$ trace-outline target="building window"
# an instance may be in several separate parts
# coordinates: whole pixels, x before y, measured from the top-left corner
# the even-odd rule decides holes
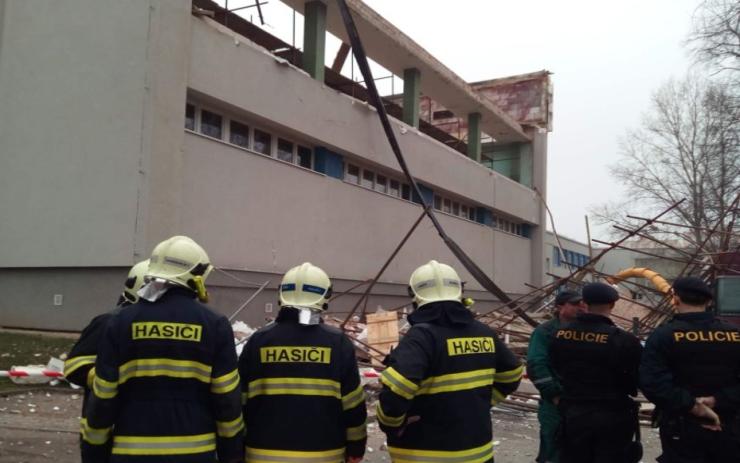
[[[271,140],[272,136],[270,134],[257,129],[254,129],[254,151],[267,155],[271,155]]]
[[[297,150],[297,162],[300,166],[308,169],[312,169],[312,151],[310,148],[298,145]]]
[[[400,183],[396,180],[390,180],[389,185],[389,192],[392,196],[399,197],[400,195]]]
[[[468,206],[464,205],[461,205],[461,216],[465,218],[468,218],[469,216],[468,210]]]
[[[375,177],[373,172],[363,169],[363,173],[361,183],[362,186],[368,188],[372,189],[374,185],[374,177]]]
[[[560,267],[561,265],[561,257],[560,252],[558,247],[553,247],[553,260],[552,258],[555,267]]]
[[[436,195],[434,195],[434,209],[439,210],[441,210],[442,206],[442,200],[440,196]]]
[[[221,115],[205,110],[201,110],[201,115],[200,132],[205,135],[213,138],[222,139],[222,128],[223,118]]]
[[[233,144],[239,146],[243,148],[249,148],[249,130],[248,126],[236,121],[232,120],[230,122],[230,128],[229,141]]]
[[[451,200],[445,198],[443,201],[443,209],[442,207],[443,212],[448,213],[452,212],[451,211]]]
[[[277,149],[277,158],[283,161],[293,163],[293,143],[287,140],[281,139],[283,138],[278,138]]]
[[[409,185],[407,184],[403,184],[402,187],[402,199],[409,200],[410,202],[411,198],[411,189]]]
[[[379,174],[376,176],[375,189],[377,191],[383,193],[387,193],[387,178],[384,176]]]
[[[476,221],[476,211],[474,207],[470,207],[468,212],[468,216],[469,220],[474,221]]]
[[[345,177],[346,181],[354,184],[358,184],[359,182],[360,169],[356,166],[348,163],[347,167],[347,171]]]
[[[186,129],[194,131],[195,129],[195,107],[190,104],[186,104],[185,126],[185,130]]]
[[[459,203],[455,202],[453,202],[452,205],[452,213],[453,215],[458,216],[460,213],[460,207]]]

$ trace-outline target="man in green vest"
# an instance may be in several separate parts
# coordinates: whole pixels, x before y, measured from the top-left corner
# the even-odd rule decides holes
[[[536,462],[541,463],[558,463],[558,449],[556,443],[556,435],[560,422],[557,406],[562,391],[560,383],[552,371],[548,351],[554,335],[560,327],[575,320],[577,314],[585,311],[585,305],[579,292],[566,289],[558,294],[555,299],[555,316],[550,320],[536,328],[531,335],[527,358],[527,372],[528,376],[540,393],[541,397],[539,404],[538,418],[540,425],[540,443],[539,452]]]

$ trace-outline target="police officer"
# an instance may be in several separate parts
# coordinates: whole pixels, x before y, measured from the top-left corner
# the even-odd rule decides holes
[[[637,395],[637,375],[642,347],[636,337],[616,327],[609,316],[619,296],[615,289],[603,283],[589,283],[583,287],[582,294],[588,312],[579,314],[575,321],[558,329],[550,347],[550,355],[552,366],[562,385],[563,390],[559,406],[561,413],[563,439],[560,454],[560,461],[570,463],[621,463],[629,460],[628,453],[632,447],[632,437],[637,425],[636,407],[629,397]]]
[[[86,408],[94,375],[94,365],[96,360],[97,346],[105,327],[113,312],[109,311],[94,317],[81,333],[80,337],[72,348],[66,361],[64,369],[65,378],[70,382],[84,388],[84,392],[81,419],[82,428],[87,421],[87,413]],[[148,267],[149,261],[145,260],[134,265],[130,270],[124,284],[124,288],[117,302],[117,309],[137,302],[139,298],[137,293],[144,281],[144,274]],[[80,437],[81,459],[83,463],[97,463],[105,459],[109,450],[107,446],[91,445],[83,439],[82,433]]]
[[[734,462],[740,460],[740,441],[736,420],[740,403],[740,332],[735,326],[724,323],[705,310],[713,295],[709,288],[701,279],[694,277],[684,277],[674,280],[672,291],[672,301],[677,313],[671,321],[656,329],[648,338],[640,369],[640,385],[646,397],[655,403],[663,453],[658,459],[661,463],[717,463]]]
[[[204,283],[212,269],[207,253],[189,237],[176,236],[157,245],[152,253],[146,276],[148,282],[138,293],[141,297],[139,302],[124,308],[111,317],[99,346],[87,421],[82,430],[85,441],[102,446],[112,439],[110,463],[192,463],[218,460],[222,463],[236,463],[243,459],[243,422],[240,403],[239,379],[233,333],[228,320],[195,300],[207,301],[207,294]]]
[[[383,386],[377,407],[377,419],[386,435],[391,459],[395,462],[493,462],[491,407],[516,390],[521,379],[523,367],[506,345],[500,341],[492,329],[476,320],[471,312],[461,304],[462,284],[457,272],[448,265],[433,260],[413,271],[408,288],[416,310],[408,317],[411,328],[386,360],[387,367],[380,378]]]
[[[239,359],[239,367],[243,380],[242,384],[246,429],[246,460],[251,463],[292,462],[321,463],[360,462],[364,454],[367,436],[365,394],[361,385],[353,344],[341,331],[323,324],[320,314],[327,309],[332,290],[330,279],[322,269],[307,262],[291,269],[284,275],[279,290],[280,311],[275,321],[254,333],[247,343]]]
[[[539,403],[538,416],[540,427],[540,441],[539,452],[536,461],[540,463],[558,462],[557,453],[556,437],[560,422],[559,413],[557,407],[562,391],[562,386],[552,370],[549,357],[549,347],[555,334],[560,327],[575,320],[577,315],[585,311],[585,305],[579,292],[566,289],[557,294],[554,301],[555,315],[552,319],[538,326],[531,335],[527,358],[527,370],[528,376],[540,393],[541,399]]]

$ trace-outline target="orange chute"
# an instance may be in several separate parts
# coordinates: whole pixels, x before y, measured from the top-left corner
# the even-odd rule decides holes
[[[661,292],[665,294],[669,293],[671,286],[660,274],[647,268],[630,268],[620,272],[616,275],[607,278],[607,281],[611,284],[616,284],[621,281],[630,278],[644,278],[650,280],[653,285]]]

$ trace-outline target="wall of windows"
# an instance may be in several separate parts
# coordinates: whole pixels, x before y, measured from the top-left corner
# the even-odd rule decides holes
[[[266,129],[256,127],[252,124],[226,116],[216,111],[191,103],[186,103],[185,129],[249,150],[309,169],[314,169],[314,154],[312,148]]]
[[[400,177],[391,175],[353,162],[347,162],[346,158],[323,147],[312,148],[283,135],[246,121],[231,117],[211,108],[194,103],[186,103],[186,111],[184,125],[185,129],[245,149],[305,168],[316,170],[325,174],[382,194],[417,203],[421,203],[409,184]],[[436,193],[425,185],[418,184],[426,201],[432,202],[435,210],[464,219],[487,225],[500,231],[528,238],[527,225],[495,215],[491,210]]]
[[[584,267],[590,258],[586,255],[565,249],[562,250],[562,255],[558,246],[553,246],[553,252],[552,261],[556,267],[567,266]]]

